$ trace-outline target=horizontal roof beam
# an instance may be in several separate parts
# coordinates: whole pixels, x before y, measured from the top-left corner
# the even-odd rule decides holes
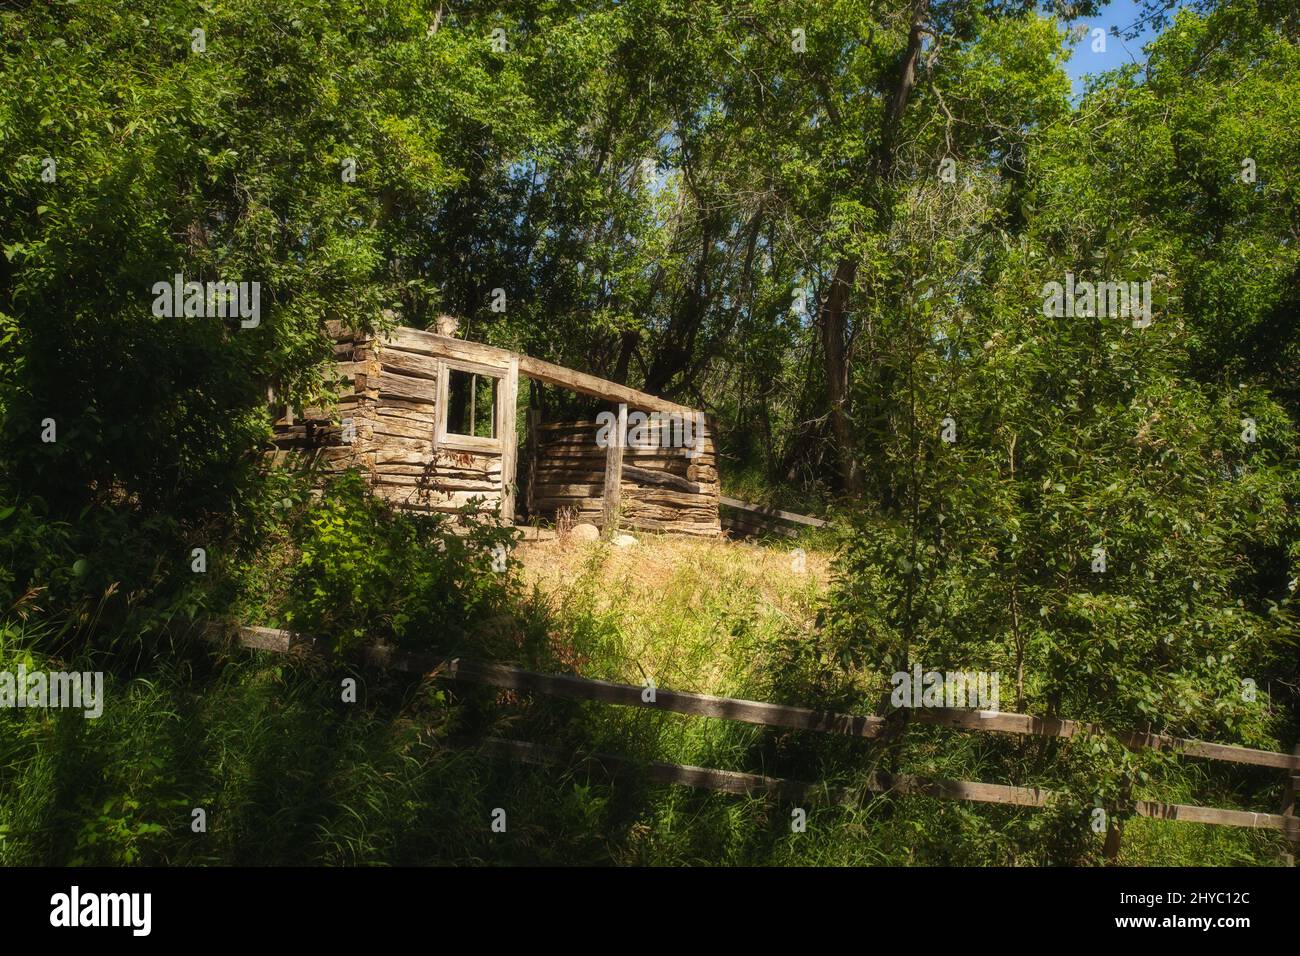
[[[536,380],[611,401],[623,403],[635,409],[693,415],[696,410],[641,391],[594,376],[521,354],[519,358],[520,374]]]
[[[391,331],[385,340],[386,347],[504,368],[517,356],[519,364],[519,375],[610,401],[623,403],[634,409],[693,415],[696,410],[629,387],[520,353],[431,332],[400,327]]]

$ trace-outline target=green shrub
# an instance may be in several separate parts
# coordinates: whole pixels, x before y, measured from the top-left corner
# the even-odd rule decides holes
[[[382,639],[412,646],[446,648],[473,631],[472,622],[506,609],[513,588],[507,556],[514,532],[471,514],[468,508],[460,515],[458,534],[450,516],[403,513],[370,494],[363,475],[351,470],[329,481],[322,495],[299,524],[296,561],[285,620],[303,633],[330,638],[339,651],[368,640]]]

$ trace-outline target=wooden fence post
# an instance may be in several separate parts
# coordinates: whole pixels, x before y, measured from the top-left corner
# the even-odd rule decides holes
[[[1122,811],[1127,810],[1130,798],[1132,786],[1132,778],[1127,776],[1121,786],[1121,797],[1120,804],[1116,806],[1114,813],[1109,816],[1106,837],[1103,849],[1103,855],[1107,865],[1114,865],[1119,853],[1121,844],[1123,823],[1119,816]]]
[[[607,446],[607,451],[603,491],[603,522],[602,535],[607,538],[612,538],[617,529],[617,519],[621,486],[623,454],[626,441],[627,405],[621,402],[619,406],[617,431]]]
[[[1284,786],[1283,798],[1280,812],[1283,817],[1294,818],[1297,791],[1300,787],[1300,770],[1293,768],[1288,773]],[[1296,851],[1300,849],[1300,836],[1288,834],[1292,842],[1292,852],[1285,855],[1286,864],[1292,867],[1296,865]],[[1300,756],[1300,742],[1293,748],[1293,755]]]

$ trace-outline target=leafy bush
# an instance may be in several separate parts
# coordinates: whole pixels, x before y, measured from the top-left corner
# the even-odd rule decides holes
[[[406,645],[446,647],[473,631],[472,621],[505,609],[512,590],[507,554],[514,532],[464,511],[459,534],[448,516],[402,513],[369,494],[363,474],[351,470],[329,481],[322,495],[299,525],[292,589],[285,618],[291,626],[306,633],[329,637],[339,651],[368,640],[383,639]]]

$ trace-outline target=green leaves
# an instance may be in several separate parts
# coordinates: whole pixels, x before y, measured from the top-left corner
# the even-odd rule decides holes
[[[1022,61],[1002,76],[1006,37],[1038,29],[1022,23],[981,24],[971,48],[941,60],[933,82],[946,101],[979,110],[1020,109],[991,88],[1003,80],[1039,112],[1017,145],[1025,179],[1006,174],[971,182],[988,211],[955,210],[956,193],[930,199],[921,188],[894,206],[895,221],[884,254],[864,262],[857,303],[870,314],[858,327],[854,427],[869,488],[841,559],[832,641],[856,641],[856,653],[886,674],[909,658],[930,667],[981,667],[1024,676],[1024,709],[1218,739],[1275,740],[1277,704],[1243,697],[1241,681],[1275,675],[1274,689],[1293,682],[1295,619],[1297,448],[1295,376],[1297,250],[1274,198],[1240,187],[1240,136],[1272,147],[1290,122],[1266,105],[1257,67],[1277,89],[1300,91],[1300,60],[1251,4],[1224,4],[1209,28],[1183,16],[1198,38],[1166,36],[1157,41],[1152,61],[1167,72],[1145,84],[1129,72],[1107,78],[1072,112],[1053,99],[1058,80]],[[1045,319],[1039,290],[1071,273],[1153,283],[1154,322],[1144,329],[1113,317]],[[1288,193],[1300,170],[1294,148],[1268,163]],[[1252,133],[1230,127],[1228,101],[1260,123]],[[946,416],[956,420],[958,441],[946,448],[935,439]],[[1242,438],[1247,417],[1256,423],[1254,440]],[[957,288],[950,306],[936,290]]]
[[[292,588],[283,612],[286,621],[301,632],[333,640],[338,650],[381,641],[445,649],[472,633],[475,619],[491,610],[503,608],[514,584],[511,574],[492,568],[493,549],[509,546],[513,532],[467,516],[468,535],[455,535],[441,516],[415,516],[394,512],[386,503],[373,497],[361,473],[352,471],[331,480],[321,500],[297,523]]]
[[[25,333],[18,397],[0,399],[19,419],[55,417],[62,435],[77,436],[75,460],[50,471],[45,460],[69,446],[34,447],[12,436],[3,458],[19,471],[47,482],[48,495],[79,507],[89,487],[120,487],[155,508],[200,509],[228,491],[230,478],[264,431],[260,413],[268,380],[290,403],[309,404],[321,397],[315,369],[330,349],[321,329],[327,318],[370,328],[386,305],[405,304],[403,319],[419,325],[439,304],[410,273],[428,272],[431,211],[448,188],[465,178],[463,165],[495,152],[494,136],[521,141],[530,110],[516,59],[489,68],[472,16],[429,39],[427,13],[420,4],[398,4],[378,14],[361,2],[300,4],[295,28],[249,0],[199,10],[184,2],[115,4],[95,0],[72,9],[33,5],[8,18],[0,59],[6,82],[0,93],[0,244],[8,264],[0,304]],[[152,285],[178,272],[189,278],[261,281],[264,303],[261,327],[249,331],[201,321],[158,323],[149,314]],[[341,182],[337,162],[313,165],[319,155],[355,158],[360,173],[353,184]],[[206,51],[190,51],[190,30],[206,30]],[[57,159],[57,175],[43,179],[43,156]],[[103,414],[92,422],[81,411],[92,402]]]

